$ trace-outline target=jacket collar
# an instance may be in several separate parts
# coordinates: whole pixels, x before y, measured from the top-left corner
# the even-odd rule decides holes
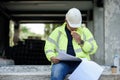
[[[59,31],[64,34],[66,35],[65,28],[67,24],[65,21],[62,25],[62,27],[61,25]]]
[[[62,25],[62,27],[61,25],[59,31],[66,35],[65,28],[67,24],[65,21]],[[81,25],[81,27],[77,29],[77,32],[82,32],[83,27]]]

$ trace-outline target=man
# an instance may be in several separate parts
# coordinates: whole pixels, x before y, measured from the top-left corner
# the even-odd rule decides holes
[[[76,8],[71,8],[66,14],[66,19],[65,23],[61,26],[55,29],[50,35],[46,41],[45,48],[45,53],[48,60],[51,61],[52,65],[51,72],[51,80],[64,80],[65,76],[68,74],[73,72],[80,63],[80,61],[62,61],[58,59],[57,60],[57,55],[61,53],[61,52],[64,53],[74,56],[78,58],[88,58],[86,59],[90,60],[90,55],[95,53],[98,47],[91,32],[84,26],[81,25],[82,21],[82,19],[81,12]]]

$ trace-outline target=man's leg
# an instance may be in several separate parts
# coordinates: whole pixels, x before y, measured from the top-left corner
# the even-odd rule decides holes
[[[65,76],[67,75],[69,71],[69,67],[66,63],[62,62],[55,64],[52,65],[51,76],[51,80],[64,80]]]

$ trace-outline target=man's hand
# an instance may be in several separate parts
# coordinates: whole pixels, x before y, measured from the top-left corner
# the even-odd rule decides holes
[[[81,41],[81,36],[76,32],[75,31],[71,31],[71,34],[72,36],[79,45]]]
[[[51,57],[51,62],[55,64],[58,63],[59,63],[60,60],[55,57]]]

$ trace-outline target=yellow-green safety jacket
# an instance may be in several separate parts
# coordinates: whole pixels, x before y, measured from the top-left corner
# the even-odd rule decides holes
[[[51,57],[55,57],[60,53],[62,52],[67,53],[66,49],[67,50],[68,39],[65,31],[65,29],[66,23],[65,23],[61,26],[56,28],[50,35],[46,41],[44,49],[45,50],[45,54],[48,60],[49,60],[49,62]],[[98,47],[96,42],[92,34],[89,30],[89,29],[84,26],[80,26],[82,27],[78,28],[76,32],[80,35],[82,40],[84,40],[84,43],[81,47],[73,38],[72,42],[73,44],[73,48],[75,52],[75,56],[79,58],[88,58],[86,59],[90,60],[90,54],[94,54],[96,51]]]

